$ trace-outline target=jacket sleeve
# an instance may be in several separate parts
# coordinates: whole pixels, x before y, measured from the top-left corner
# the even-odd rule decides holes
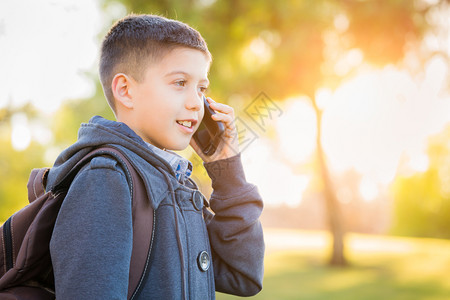
[[[123,170],[119,169],[115,160],[104,157],[97,157],[92,159],[89,165],[79,172],[72,183],[58,215],[50,244],[50,248],[55,277],[56,299],[127,299],[130,258],[131,258],[132,242],[131,195]]]
[[[257,294],[262,288],[264,249],[263,231],[259,219],[263,207],[263,203],[256,186],[246,182],[240,154],[230,158],[209,163],[205,163],[205,167],[212,180],[213,191],[210,202],[214,215],[211,219],[206,218],[212,251],[216,291],[243,296],[249,296]]]

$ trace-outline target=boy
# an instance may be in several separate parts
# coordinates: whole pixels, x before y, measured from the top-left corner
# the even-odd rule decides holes
[[[103,40],[100,62],[100,76],[105,95],[116,117],[117,122],[95,117],[81,126],[78,141],[60,154],[48,176],[47,191],[65,175],[83,156],[94,148],[109,144],[121,149],[136,169],[143,177],[154,213],[154,220],[149,269],[134,299],[214,299],[216,291],[246,296],[258,293],[262,287],[264,245],[262,229],[258,220],[263,204],[256,187],[246,182],[239,155],[232,107],[207,99],[216,113],[213,119],[224,123],[226,129],[223,141],[212,156],[204,156],[192,137],[204,116],[202,97],[208,86],[208,74],[211,58],[205,42],[197,31],[183,23],[152,15],[131,15],[117,22]],[[132,225],[131,196],[124,171],[112,157],[95,157],[77,174],[61,207],[50,243],[57,299],[127,299],[132,243]],[[209,203],[214,215],[207,210],[201,201],[194,201],[199,194],[196,184],[189,178],[192,168],[189,161],[168,150],[183,150],[189,143],[199,154],[212,181],[213,192]]]

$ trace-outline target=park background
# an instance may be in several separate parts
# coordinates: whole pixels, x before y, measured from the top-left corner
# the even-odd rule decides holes
[[[186,22],[203,33],[213,57],[208,96],[234,107],[247,180],[257,185],[265,201],[265,208],[261,220],[265,230],[266,250],[264,289],[255,299],[450,299],[450,128],[450,33],[449,28],[450,0],[310,0],[287,1],[191,0],[181,1],[41,0],[1,1],[0,8],[0,223],[27,203],[26,184],[30,170],[36,167],[51,166],[59,152],[75,141],[79,125],[97,114],[113,118],[104,99],[97,73],[98,51],[101,39],[115,21],[129,13],[153,13]],[[200,160],[190,148],[180,153],[194,162],[194,176],[207,196],[211,193],[210,184]],[[232,299],[236,297],[218,294],[218,299]]]

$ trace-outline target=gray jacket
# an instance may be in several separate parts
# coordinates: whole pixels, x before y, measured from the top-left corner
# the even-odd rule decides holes
[[[139,293],[134,299],[215,299],[215,290],[222,292],[245,296],[256,294],[262,287],[264,247],[263,234],[259,218],[264,204],[255,186],[246,182],[239,155],[223,160],[204,164],[212,183],[213,191],[210,201],[194,201],[199,198],[199,190],[192,179],[183,184],[176,180],[172,167],[164,160],[152,152],[142,139],[123,123],[106,120],[98,116],[80,127],[78,141],[60,154],[48,177],[47,190],[51,189],[80,159],[95,147],[106,145],[114,145],[122,150],[140,174],[144,174],[144,180],[155,217],[148,275],[145,279]],[[55,277],[56,299],[126,299],[132,246],[132,220],[130,191],[125,174],[114,159],[106,157],[96,157],[76,176],[61,207],[50,243],[50,248]],[[211,211],[205,207],[209,204]]]

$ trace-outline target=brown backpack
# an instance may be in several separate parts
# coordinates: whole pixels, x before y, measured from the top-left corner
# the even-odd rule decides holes
[[[111,156],[118,162],[125,171],[132,194],[133,244],[130,267],[128,299],[132,299],[139,293],[139,289],[148,269],[153,230],[154,214],[142,179],[126,157],[116,148],[112,146],[105,146],[92,151],[80,160],[72,169],[51,191],[45,192],[46,179],[50,168],[34,169],[31,173],[28,185],[29,204],[14,214],[0,228],[1,243],[0,252],[0,299],[10,300],[55,299],[54,288],[54,280],[50,254],[49,245],[56,219],[63,200],[73,179],[80,169],[96,156]]]

